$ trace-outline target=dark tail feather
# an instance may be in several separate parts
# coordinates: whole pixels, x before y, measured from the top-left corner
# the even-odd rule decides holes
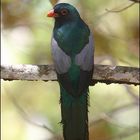
[[[61,112],[62,116],[63,132],[64,140],[89,140],[88,123],[88,92],[83,94],[80,96],[75,98],[70,95],[63,90],[61,90]]]

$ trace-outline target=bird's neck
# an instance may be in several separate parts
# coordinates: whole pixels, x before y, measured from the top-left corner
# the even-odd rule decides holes
[[[59,28],[68,24],[70,24],[77,23],[79,20],[79,18],[74,19],[68,18],[62,18],[64,19],[60,18],[56,18],[55,21],[55,26],[54,27],[58,29]]]

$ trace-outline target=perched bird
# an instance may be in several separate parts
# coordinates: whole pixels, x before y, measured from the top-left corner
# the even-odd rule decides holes
[[[57,75],[60,88],[61,115],[62,116],[63,132],[64,140],[89,140],[88,131],[88,95],[89,91],[88,87],[92,78],[94,63],[94,59],[93,38],[88,26],[81,18],[76,8],[71,5],[67,3],[60,3],[54,6],[53,10],[49,11],[47,17],[54,17],[55,21],[53,32],[52,41],[52,54]]]

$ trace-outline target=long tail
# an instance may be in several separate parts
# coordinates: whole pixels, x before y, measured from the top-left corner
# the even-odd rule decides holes
[[[74,97],[67,93],[62,88],[61,90],[61,113],[62,117],[63,131],[64,140],[89,140],[88,123],[88,90],[87,92],[83,94],[78,97]]]

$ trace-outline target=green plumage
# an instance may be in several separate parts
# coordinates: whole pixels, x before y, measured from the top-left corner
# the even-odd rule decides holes
[[[57,28],[59,27],[57,24],[58,24],[60,23],[56,23],[56,26],[55,25],[54,32],[54,38],[56,39],[59,46],[62,50],[68,54],[73,55],[77,54],[86,46],[83,46],[89,42],[89,41],[87,37],[88,37],[90,33],[89,29],[85,25],[85,23],[80,21],[80,17],[75,20],[65,24],[64,26],[61,26],[61,28]],[[68,32],[64,34],[64,31],[66,31]]]
[[[79,54],[82,59],[83,56],[85,60],[85,63],[87,58],[93,59],[92,56],[90,57],[86,56],[86,50],[85,53],[81,53],[82,51],[89,42],[90,31],[88,27],[83,21],[80,17],[78,12],[77,11],[74,7],[70,5],[65,3],[57,4],[54,8],[54,12],[58,14],[58,15],[55,19],[55,24],[53,32],[53,37],[56,41],[58,46],[56,47],[53,43],[52,46],[56,48],[53,50],[53,54],[58,80],[60,87],[60,96],[62,121],[61,121],[63,125],[63,132],[64,140],[89,140],[88,127],[88,89],[89,83],[91,79],[93,71],[93,68],[88,69],[88,65],[80,62],[76,62],[76,58],[78,54]],[[86,70],[83,70],[82,66],[85,66]],[[67,13],[63,15],[63,10]],[[70,57],[70,61],[65,62]],[[92,62],[90,65],[93,66]],[[89,53],[89,56],[91,54],[93,53]],[[64,73],[63,70],[67,72]],[[58,48],[60,49],[58,52]],[[87,49],[89,49],[88,46]],[[60,64],[63,63],[63,65]]]
[[[62,117],[63,131],[64,139],[67,140],[88,140],[88,90],[82,93],[81,96],[76,97],[76,95],[78,91],[79,86],[80,70],[79,66],[75,65],[75,63],[73,62],[68,72],[68,76],[70,80],[74,91],[75,96],[70,95],[63,87],[64,86],[60,84],[61,102],[61,113]]]
[[[80,96],[81,97],[75,98],[71,96],[62,88],[61,89],[61,111],[62,115],[63,131],[64,139],[67,140],[88,140],[88,106],[88,95],[89,94],[85,93]]]

